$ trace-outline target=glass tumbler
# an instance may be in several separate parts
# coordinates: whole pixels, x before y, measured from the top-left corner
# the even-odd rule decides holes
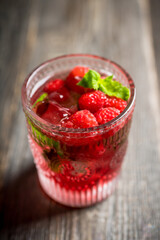
[[[133,81],[128,73],[116,63],[104,58],[97,56],[85,54],[73,54],[58,57],[47,61],[36,68],[25,80],[22,87],[22,101],[23,109],[25,114],[28,131],[28,137],[30,146],[36,167],[40,184],[45,193],[52,199],[64,205],[75,207],[83,207],[91,205],[101,201],[109,196],[115,189],[120,172],[122,163],[126,152],[128,142],[128,138],[135,102],[135,87]],[[108,123],[95,127],[84,129],[73,129],[65,128],[49,123],[38,116],[32,109],[31,99],[36,91],[49,79],[54,76],[57,78],[65,79],[71,69],[78,65],[86,66],[97,71],[103,75],[114,75],[115,79],[130,89],[130,98],[127,106],[120,115]]]

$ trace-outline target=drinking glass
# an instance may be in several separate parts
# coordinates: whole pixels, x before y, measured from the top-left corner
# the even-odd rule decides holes
[[[129,74],[124,69],[114,62],[104,58],[97,56],[85,54],[73,54],[58,57],[47,61],[36,68],[25,80],[22,87],[22,101],[23,109],[25,114],[28,131],[28,137],[30,146],[33,156],[41,186],[45,193],[52,199],[67,206],[78,207],[82,207],[91,205],[101,201],[106,198],[115,190],[128,143],[128,138],[133,112],[135,105],[135,97],[136,93],[134,83]],[[65,79],[69,72],[77,65],[82,66],[86,66],[97,71],[102,75],[113,75],[115,79],[130,89],[130,98],[127,106],[123,112],[111,121],[99,126],[85,129],[73,129],[65,128],[49,123],[38,116],[32,109],[32,105],[31,100],[36,91],[52,77]]]

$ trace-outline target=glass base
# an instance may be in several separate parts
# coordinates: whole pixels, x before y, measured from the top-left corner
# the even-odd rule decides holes
[[[41,186],[45,193],[52,199],[64,205],[72,207],[84,207],[92,205],[105,199],[115,190],[117,184],[118,176],[115,178],[109,181],[100,180],[97,184],[98,185],[94,186],[90,189],[79,191],[66,190],[65,188],[60,187],[58,183],[55,182],[54,178],[49,178],[46,176],[40,171],[38,171],[38,175]]]

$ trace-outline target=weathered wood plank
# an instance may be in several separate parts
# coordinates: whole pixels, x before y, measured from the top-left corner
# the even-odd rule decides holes
[[[22,80],[20,80],[19,76],[21,65],[21,59],[25,43],[26,22],[25,16],[27,16],[29,8],[27,8],[27,4],[23,4],[18,0],[15,5],[13,2],[9,4],[9,1],[2,1],[1,4],[0,19],[1,17],[1,33],[0,44],[1,48],[0,55],[1,62],[0,81],[0,91],[1,97],[0,106],[1,110],[0,127],[1,134],[0,137],[1,161],[1,165],[2,171],[6,169],[8,164],[8,154],[10,146],[10,142],[9,141],[12,135],[13,128],[16,120],[16,112],[18,112],[20,104],[20,88]],[[4,174],[1,174],[2,179]],[[0,184],[2,184],[1,181],[0,179]],[[10,8],[7,7],[10,6]]]
[[[158,76],[160,76],[160,32],[159,15],[160,5],[160,1],[156,0],[150,0],[150,9],[152,24],[152,29],[153,39],[155,54],[156,64],[157,68]],[[160,78],[158,78],[159,80],[159,92],[160,90]]]
[[[1,69],[0,74],[0,91],[2,99],[0,106],[2,114],[0,120],[1,142],[1,190],[0,194],[1,200],[1,230],[0,239],[36,239],[79,240],[97,240],[160,239],[160,194],[159,190],[160,186],[159,143],[159,138],[157,134],[159,127],[157,77],[157,71],[153,52],[151,23],[148,0],[129,1],[125,0],[120,1],[110,0],[64,1],[37,0],[26,3],[19,1],[13,1],[8,10],[8,2],[2,4],[0,13],[2,19],[1,24],[2,37],[0,38],[2,49],[0,56]],[[116,61],[129,71],[135,80],[137,88],[137,103],[130,138],[130,142],[118,188],[110,198],[102,203],[86,209],[71,209],[60,205],[45,198],[39,187],[35,169],[32,162],[32,157],[28,147],[26,133],[24,116],[20,104],[20,87],[26,74],[39,63],[49,58],[62,54],[76,52],[86,52],[101,55]],[[4,19],[9,24],[7,29],[4,25]],[[152,81],[149,73],[154,73]],[[156,63],[160,60],[157,53]],[[154,43],[155,51],[159,47]],[[151,5],[151,17],[153,11]]]

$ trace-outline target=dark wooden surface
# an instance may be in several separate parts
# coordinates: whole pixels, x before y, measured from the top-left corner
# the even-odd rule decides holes
[[[18,0],[0,0],[0,152],[0,239],[4,240],[8,239],[59,240],[137,240],[160,240],[160,93],[160,0],[154,0],[42,0],[30,0],[26,1]],[[27,134],[24,116],[22,110],[20,96],[22,83],[26,75],[38,64],[50,58],[67,53],[90,53],[100,55],[112,59],[124,67],[131,75],[136,83],[137,91],[137,102],[130,137],[130,141],[118,188],[114,194],[107,200],[95,206],[84,209],[69,209],[47,199],[40,190],[34,165],[27,141]]]

